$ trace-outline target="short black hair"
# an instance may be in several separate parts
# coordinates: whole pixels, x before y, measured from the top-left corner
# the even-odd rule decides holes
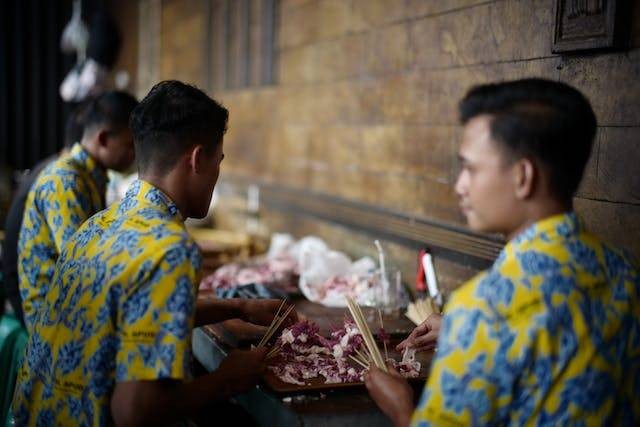
[[[130,122],[134,137],[136,160],[139,171],[145,171],[150,168],[159,173],[164,173],[173,167],[181,155],[197,144],[212,138],[212,143],[204,147],[212,151],[220,144],[227,127],[229,113],[227,109],[194,86],[173,80],[157,83],[133,111]]]
[[[78,104],[71,110],[65,123],[64,138],[63,145],[65,148],[69,148],[74,144],[78,142],[82,139],[84,128],[85,112],[87,106],[86,102]]]
[[[137,99],[127,92],[119,91],[107,91],[87,101],[83,108],[83,117],[85,131],[99,125],[105,125],[117,131],[128,126],[131,113],[138,104]]]
[[[562,201],[570,201],[577,190],[583,175],[585,167],[590,155],[597,124],[595,115],[588,100],[576,89],[564,83],[542,79],[532,78],[477,86],[471,89],[459,104],[460,119],[464,125],[474,117],[484,114],[491,115],[490,129],[492,138],[503,146],[515,158],[530,157],[548,171],[552,193]]]

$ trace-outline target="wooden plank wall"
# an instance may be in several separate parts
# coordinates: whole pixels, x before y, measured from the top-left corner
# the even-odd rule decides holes
[[[591,100],[599,122],[597,142],[575,206],[593,230],[612,243],[625,247],[640,258],[640,237],[636,227],[640,219],[640,99],[640,2],[634,2],[630,50],[623,52],[559,56],[551,53],[554,0],[279,0],[276,54],[276,85],[211,93],[231,110],[223,177],[236,177],[318,192],[464,228],[453,187],[458,167],[455,154],[460,131],[457,122],[457,102],[471,85],[497,80],[536,76],[565,81],[579,87]],[[182,78],[209,90],[220,75],[207,75],[207,63],[215,62],[215,43],[207,43],[207,37],[215,38],[217,28],[202,18],[211,13],[209,0],[165,0],[158,4],[162,7],[160,78]],[[323,221],[268,211],[264,216],[273,228],[301,233],[317,232],[336,245],[356,254],[372,253],[371,237]],[[437,266],[447,288],[454,288],[475,270],[445,260]],[[415,250],[393,246],[393,258],[409,275],[415,267]]]

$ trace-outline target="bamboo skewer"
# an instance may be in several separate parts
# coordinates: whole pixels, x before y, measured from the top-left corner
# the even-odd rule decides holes
[[[273,335],[280,327],[284,321],[292,311],[294,307],[293,305],[289,306],[288,308],[282,316],[279,316],[279,312],[284,304],[284,301],[283,301],[272,322],[264,336],[256,347],[259,348],[265,345]]]
[[[371,358],[368,354],[368,352],[363,353],[361,352],[356,348],[355,351],[362,359],[366,361],[370,361],[371,359]]]
[[[362,312],[360,308],[350,297],[346,297],[349,310],[356,324],[362,335],[373,362],[377,367],[385,372],[389,372],[377,346]]]
[[[367,350],[366,351],[366,346],[363,347],[364,352],[362,352],[356,348],[353,349],[356,353],[359,359],[363,361],[369,368],[372,360],[372,359]]]
[[[361,366],[365,369],[369,369],[370,367],[370,366],[362,361],[351,355],[347,356],[352,360],[359,364]]]
[[[382,310],[378,309],[378,314],[380,325],[381,330],[384,330],[383,320],[382,318],[381,311]],[[385,353],[385,361],[388,360],[388,354],[386,341],[383,340],[384,349]]]
[[[281,348],[279,347],[281,346],[275,346],[267,353],[266,358],[266,359],[270,359],[277,356],[279,353]]]
[[[271,330],[277,321],[278,319],[279,314],[285,302],[283,299],[275,315],[265,333],[265,334],[257,346],[258,348],[264,345],[265,339],[267,335]]]
[[[352,354],[352,356],[357,358],[359,360],[364,363],[368,366],[370,366],[371,358],[367,356],[368,355],[361,352],[354,348],[355,354]]]
[[[410,303],[407,309],[406,316],[413,322],[417,325],[421,324],[427,318],[432,314],[439,312],[434,301],[428,297],[427,298],[418,300],[412,303]]]
[[[267,345],[266,344],[273,335],[280,327],[294,308],[292,304],[283,315],[279,318],[277,322],[267,335],[265,335],[266,337],[265,341],[263,345]]]

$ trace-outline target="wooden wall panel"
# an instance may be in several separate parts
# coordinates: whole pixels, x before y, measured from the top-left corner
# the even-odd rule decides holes
[[[559,79],[581,89],[591,102],[597,117],[599,126],[638,126],[640,122],[640,49],[635,49],[625,53],[608,53],[592,56],[563,57],[562,62],[559,66]],[[640,26],[640,22],[636,20],[636,25]],[[640,3],[636,2],[639,9]]]
[[[207,42],[206,44],[208,17],[207,0],[162,0],[161,31],[160,79],[177,79],[191,83],[203,88],[207,87]]]
[[[161,60],[161,36],[162,4],[161,0],[140,0],[138,3],[139,18],[138,35],[139,45],[137,50],[138,54],[137,81],[136,87],[137,91],[138,99],[143,99],[156,82],[161,80],[160,76]],[[127,43],[127,37],[124,42]]]
[[[440,68],[455,66],[464,66],[545,57],[550,56],[548,32],[540,29],[553,28],[553,0],[512,0],[500,1],[463,9],[455,12],[422,18],[411,23],[412,56],[415,63],[421,67]]]
[[[310,235],[319,235],[332,247],[340,249],[355,259],[364,256],[370,256],[377,260],[377,254],[371,234],[354,231],[352,229],[331,223],[297,215],[290,215],[275,211],[267,210],[263,219],[271,229],[289,232],[298,238]],[[415,276],[417,269],[417,249],[382,240],[385,249],[389,270],[399,269],[402,273],[403,282],[411,287],[415,284]],[[476,274],[477,269],[454,262],[442,257],[435,257],[435,266],[440,286],[445,292],[449,292]]]
[[[640,174],[633,172],[638,169],[638,161],[640,157],[640,127],[601,127],[598,132],[597,138],[578,196],[589,199],[630,204],[640,204]]]
[[[226,84],[227,77],[226,60],[227,25],[227,16],[228,0],[211,0],[210,5],[208,40],[208,54],[209,64],[208,73],[209,89],[214,95],[222,91]]]
[[[214,93],[231,111],[222,178],[227,175],[298,190],[302,189],[367,204],[422,219],[456,227],[464,227],[453,189],[458,169],[456,154],[459,135],[457,102],[473,84],[526,77],[542,77],[569,82],[583,91],[593,104],[600,126],[594,152],[576,201],[576,208],[594,230],[612,243],[627,247],[640,257],[637,233],[629,233],[627,224],[640,221],[639,183],[634,168],[640,161],[640,41],[640,20],[633,21],[630,51],[560,56],[550,53],[553,30],[553,0],[279,0],[275,84],[270,87],[218,90]],[[214,74],[221,40],[204,40],[207,24],[198,17],[208,4],[217,5],[221,0],[187,0],[162,2],[162,74],[197,82],[209,80],[214,88],[221,78],[243,78],[227,68],[227,77]],[[296,219],[295,213],[270,212],[268,222],[281,231],[290,228],[298,234],[327,233],[327,239],[354,252],[363,251],[370,244],[345,228],[338,230],[314,218]],[[475,270],[450,262],[439,269],[451,288]],[[413,249],[397,250],[398,257],[413,262]],[[261,29],[254,19],[248,37],[255,42]],[[631,16],[640,17],[640,3],[634,2]],[[250,63],[247,79],[256,81],[256,71]],[[202,76],[205,59],[209,61],[210,76]],[[250,0],[247,7],[255,12],[256,0]],[[190,43],[184,41],[178,32],[187,32]],[[207,55],[200,54],[208,43]]]
[[[574,206],[579,215],[583,218],[591,231],[609,243],[618,247],[623,248],[629,252],[636,262],[640,262],[640,240],[638,237],[637,226],[640,215],[640,206],[636,204],[629,204],[617,203],[579,198],[574,198]]]

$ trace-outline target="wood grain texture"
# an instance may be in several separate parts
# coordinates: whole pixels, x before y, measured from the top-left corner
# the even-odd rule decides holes
[[[640,49],[634,49],[624,53],[608,53],[591,56],[568,56],[563,58],[559,73],[560,80],[564,81],[582,90],[590,101],[595,112],[599,126],[638,126],[640,122],[640,71]]]
[[[640,221],[640,206],[620,203],[615,203],[578,198],[574,198],[574,206],[577,212],[584,220],[588,229],[606,242],[617,247],[627,250],[634,258],[636,262],[640,262],[640,243],[639,234],[637,230],[637,225]]]
[[[553,0],[512,0],[494,2],[460,10],[454,13],[431,16],[411,22],[411,38],[412,62],[421,67],[440,68],[451,66],[463,66],[546,57],[551,55],[549,48],[549,35],[553,28]]]
[[[601,127],[598,132],[595,145],[578,193],[579,197],[604,201],[640,205],[640,174],[631,171],[637,170],[640,163],[640,127]]]
[[[206,88],[207,54],[205,39],[207,35],[208,15],[205,0],[170,0],[162,2],[160,73],[161,79],[178,79]]]
[[[460,215],[453,187],[458,169],[456,153],[460,135],[457,104],[472,85],[528,77],[540,77],[568,82],[584,92],[592,104],[600,126],[593,154],[575,203],[604,237],[627,246],[640,257],[640,249],[618,221],[638,221],[636,206],[640,205],[637,173],[640,119],[640,21],[634,18],[629,51],[584,55],[555,55],[550,52],[553,28],[553,0],[279,0],[276,63],[277,84],[267,88],[216,91],[212,94],[231,111],[222,174],[238,175],[253,180],[326,195],[464,229],[464,218]],[[199,1],[189,0],[178,8],[175,0],[163,1],[162,71],[200,85],[207,81],[200,71],[203,63],[200,44],[205,30],[196,13]],[[274,223],[303,232],[326,233],[335,237],[336,244],[350,247],[352,236],[343,224],[340,233],[313,217],[300,220],[283,211],[273,211],[268,218]],[[459,273],[452,273],[448,286],[456,286],[461,281]],[[632,17],[640,16],[640,6],[633,5]],[[398,249],[398,258],[414,255]],[[214,55],[208,59],[212,70],[216,61]],[[258,28],[251,28],[250,34],[255,38]],[[215,40],[209,43],[212,56]],[[453,271],[454,261],[445,270]],[[212,82],[221,77],[207,76]]]

